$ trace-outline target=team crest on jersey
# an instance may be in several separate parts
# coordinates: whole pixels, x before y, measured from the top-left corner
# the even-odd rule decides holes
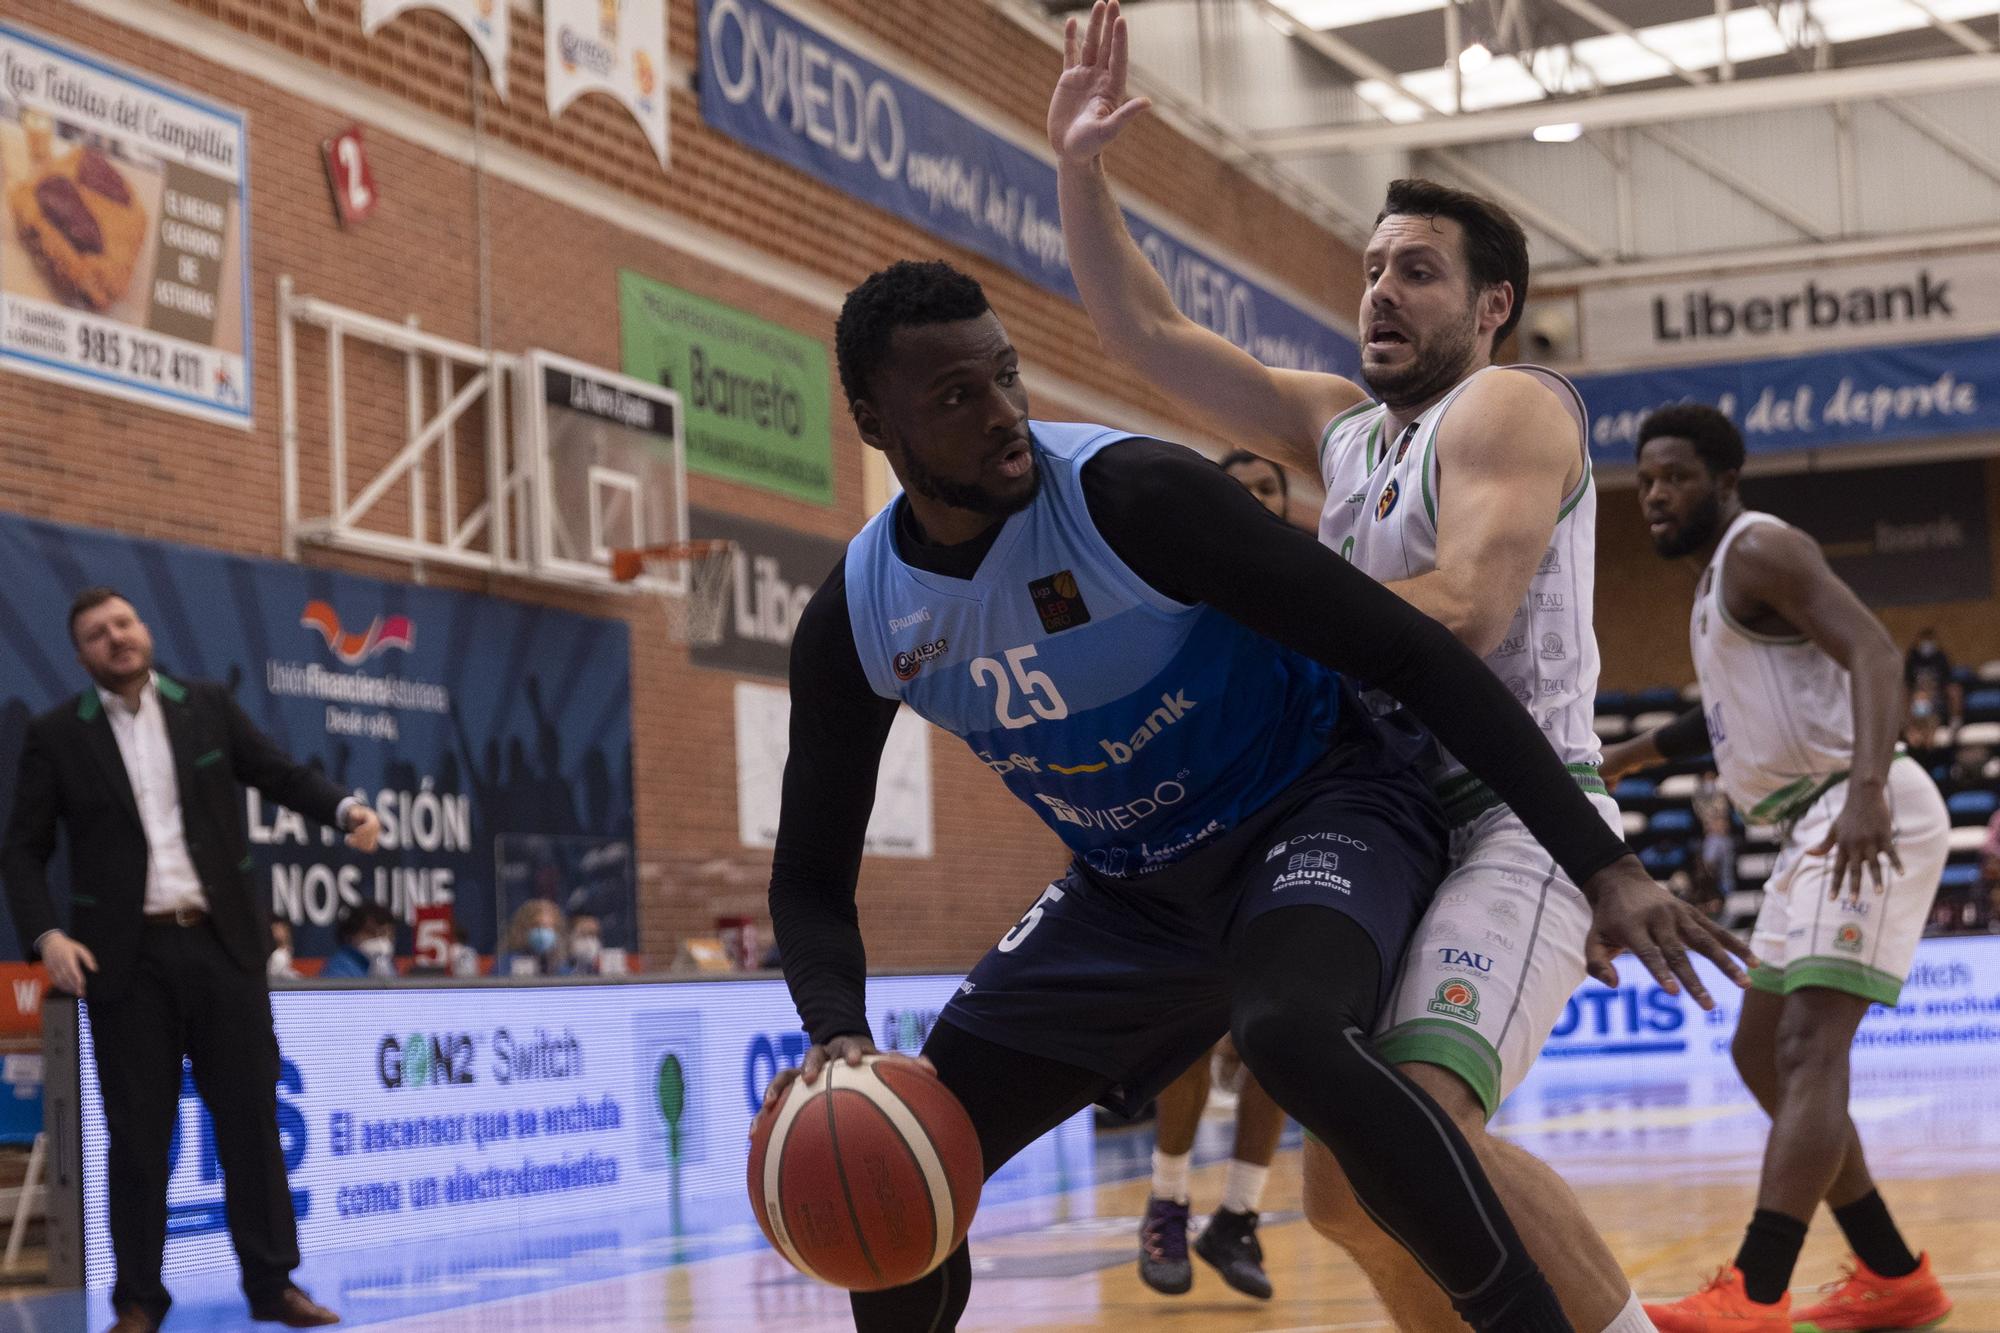
[[[1088,623],[1091,617],[1082,597],[1074,574],[1067,569],[1055,574],[1031,581],[1028,590],[1045,630],[1051,634]]]
[[[892,660],[893,671],[899,680],[906,681],[914,679],[921,671],[925,665],[942,657],[948,649],[948,639],[942,637],[905,652],[898,652]]]
[[[1400,493],[1399,481],[1392,477],[1382,492],[1377,502],[1375,518],[1379,522],[1385,519],[1395,509]]]
[[[1859,953],[1863,947],[1864,937],[1860,927],[1852,923],[1844,923],[1837,932],[1832,944],[1835,948],[1848,953]]]
[[[1439,984],[1432,999],[1427,1006],[1431,1012],[1468,1022],[1477,1022],[1479,1017],[1479,994],[1474,984],[1454,976]]]

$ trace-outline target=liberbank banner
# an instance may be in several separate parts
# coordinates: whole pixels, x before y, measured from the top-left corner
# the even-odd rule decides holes
[[[1077,299],[1060,227],[1055,170],[1048,160],[766,0],[700,0],[702,114],[707,125],[954,244],[976,251],[1067,299]],[[1352,374],[1359,363],[1354,340],[1301,306],[1128,209],[1125,222],[1185,313],[1271,366]]]
[[[1604,463],[1630,465],[1641,421],[1654,410],[1673,403],[1692,402],[1716,407],[1738,425],[1753,455],[1965,435],[2000,430],[2000,336],[1855,348],[1816,354],[1575,377],[1591,416],[1592,455]]]
[[[318,765],[337,785],[364,797],[384,818],[382,846],[373,857],[351,852],[330,832],[248,790],[245,811],[255,876],[275,914],[292,921],[301,957],[331,953],[333,921],[343,904],[374,898],[408,921],[419,906],[448,902],[472,943],[487,953],[495,947],[497,882],[530,881],[570,912],[586,907],[606,915],[606,943],[631,947],[631,739],[628,629],[623,623],[442,589],[411,586],[7,516],[0,518],[0,809],[11,809],[23,738],[31,716],[75,697],[87,684],[65,630],[71,598],[86,585],[109,584],[126,594],[152,631],[158,668],[166,674],[224,682],[251,720],[292,756]],[[0,923],[0,958],[22,957],[10,922]],[[591,865],[589,881],[568,881],[563,865]]]
[[[669,1236],[674,1254],[762,1246],[743,1187],[749,1123],[772,1076],[801,1062],[808,1044],[782,980],[276,991],[272,1004],[282,1059],[278,1096],[281,1133],[303,1251],[319,1266],[342,1251],[370,1251],[368,1286],[413,1279],[380,1270],[400,1259],[452,1278],[441,1303],[461,1305],[502,1292],[510,1273],[479,1261],[480,1233],[591,1235],[608,1252]],[[213,1125],[187,1081],[168,1190],[169,1230],[164,1276],[233,1270]],[[114,1278],[106,1215],[106,1136],[85,1011],[79,1044],[85,1285],[107,1286]],[[960,980],[956,975],[870,978],[866,1012],[879,1049],[917,1050]],[[1059,1146],[1087,1177],[1091,1130],[1087,1110],[1030,1149],[1013,1174],[1019,1179]],[[1010,1181],[989,1185],[986,1202],[1007,1198]]]

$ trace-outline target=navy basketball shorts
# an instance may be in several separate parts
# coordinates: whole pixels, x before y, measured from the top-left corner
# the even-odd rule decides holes
[[[1267,912],[1306,905],[1340,912],[1364,928],[1380,954],[1379,1003],[1386,1004],[1406,946],[1445,871],[1445,837],[1441,817],[1425,784],[1413,773],[1368,770],[1312,774],[1217,844],[1154,876],[1109,881],[1074,862],[974,968],[940,1016],[969,1033],[999,1045],[1091,1070],[1111,1081],[1105,1104],[1133,1115],[1228,1031],[1230,1019],[1229,957],[1245,925]]]

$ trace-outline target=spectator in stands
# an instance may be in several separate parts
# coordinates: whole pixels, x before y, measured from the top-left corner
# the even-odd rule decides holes
[[[298,979],[301,975],[294,965],[293,940],[290,922],[278,917],[271,922],[270,930],[271,952],[267,961],[267,975],[271,980],[288,979]]]
[[[2000,811],[1996,811],[1988,825],[1986,837],[1981,849],[1981,864],[1983,881],[1990,887],[2000,888]]]
[[[568,947],[569,960],[565,971],[573,975],[598,975],[602,970],[602,934],[601,923],[597,917],[579,913],[570,920]]]
[[[1702,836],[1700,862],[1719,901],[1724,901],[1736,889],[1736,864],[1737,844],[1731,807],[1714,770],[1702,774],[1692,801],[1693,811],[1700,825]]]
[[[1919,690],[1927,690],[1933,703],[1941,700],[1947,705],[1949,724],[1954,730],[1963,723],[1964,695],[1962,686],[1952,679],[1952,662],[1940,645],[1935,629],[1927,628],[1920,632],[1907,654],[1905,665],[1905,685],[1913,701]]]
[[[481,973],[481,958],[477,949],[470,943],[469,938],[461,925],[453,923],[450,974],[455,977],[478,977]]]
[[[1919,685],[1909,691],[1902,737],[1905,745],[1913,750],[1929,750],[1938,746],[1940,719],[1937,695],[1930,685]]]
[[[386,906],[370,899],[347,906],[336,921],[336,933],[340,946],[321,971],[320,977],[332,979],[395,976],[394,945],[396,918]]]
[[[503,976],[552,976],[562,974],[567,964],[563,936],[563,915],[554,901],[534,897],[523,903],[512,918],[500,958],[496,962],[496,974]]]
[[[1288,480],[1285,471],[1277,464],[1250,451],[1239,449],[1227,454],[1218,465],[1242,485],[1271,512],[1283,520],[1287,518],[1289,505]]]

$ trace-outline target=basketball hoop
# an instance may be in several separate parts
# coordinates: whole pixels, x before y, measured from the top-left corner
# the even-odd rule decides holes
[[[659,596],[664,604],[670,636],[688,646],[709,647],[721,643],[736,545],[728,540],[697,539],[659,545],[614,550],[611,554],[611,571],[614,581],[635,585],[643,576],[647,584],[638,590]]]

